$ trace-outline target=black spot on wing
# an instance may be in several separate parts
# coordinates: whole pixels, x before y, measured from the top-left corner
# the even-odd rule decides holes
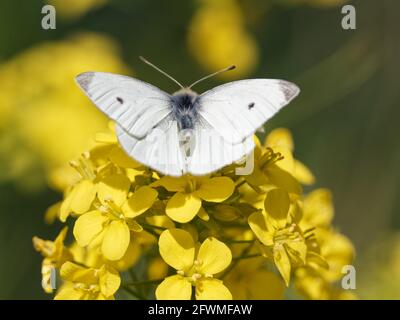
[[[124,102],[124,101],[121,97],[117,97],[116,100],[121,104],[125,103]]]
[[[250,110],[256,105],[254,104],[256,103],[252,102],[250,104],[249,102],[248,109]]]

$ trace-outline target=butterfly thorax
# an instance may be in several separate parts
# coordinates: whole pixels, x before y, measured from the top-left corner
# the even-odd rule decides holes
[[[180,130],[189,129],[193,129],[196,121],[198,118],[198,96],[195,92],[188,89],[183,89],[178,91],[171,96],[172,102],[172,112],[174,117],[178,124]]]

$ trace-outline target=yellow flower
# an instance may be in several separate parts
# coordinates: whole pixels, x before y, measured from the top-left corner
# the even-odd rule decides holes
[[[177,299],[182,300],[190,300],[192,295],[192,286],[195,286],[195,296],[197,300],[212,299],[232,299],[231,293],[223,284],[221,280],[216,279],[212,276],[227,268],[231,262],[232,258],[231,251],[226,245],[215,238],[211,237],[207,238],[200,246],[196,254],[196,245],[190,233],[180,229],[172,229],[164,231],[160,236],[159,243],[160,253],[165,262],[172,267],[177,270],[177,274],[166,278],[156,289],[156,299],[163,300]]]
[[[70,251],[64,246],[64,241],[68,230],[65,226],[54,241],[44,240],[37,237],[33,237],[33,242],[34,248],[42,254],[44,258],[41,269],[42,275],[42,286],[46,293],[50,293],[53,291],[53,287],[51,283],[51,277],[56,268],[58,268],[66,261],[71,259],[72,255]]]
[[[219,203],[224,201],[231,196],[234,190],[234,183],[229,177],[204,177],[184,176],[177,178],[166,176],[152,184],[153,187],[161,186],[168,190],[175,193],[168,201],[166,207],[166,214],[174,221],[182,223],[186,223],[190,221],[201,211],[202,201],[215,202]]]
[[[318,228],[314,230],[315,239],[309,241],[309,249],[307,253],[307,261],[306,265],[300,268],[295,271],[295,284],[298,291],[302,293],[305,297],[312,299],[345,299],[349,298],[336,288],[333,283],[342,279],[342,268],[346,265],[350,265],[354,257],[354,250],[350,241],[342,235],[332,230],[326,229]]]
[[[77,183],[73,185],[66,195],[60,207],[60,221],[65,222],[70,213],[81,214],[87,212],[92,205],[97,193],[97,184],[99,181],[99,177],[97,174],[97,170],[91,162],[89,153],[85,153],[79,158],[78,162],[72,161],[70,163],[73,168],[78,172],[81,178]]]
[[[348,238],[341,234],[333,230],[315,229],[315,235],[320,247],[321,256],[324,258],[329,266],[329,268],[323,269],[319,272],[329,281],[337,281],[343,277],[342,270],[343,266],[351,264],[354,258],[354,248],[352,244]]]
[[[201,64],[205,68],[211,72],[224,68],[230,64],[234,64],[238,67],[235,70],[221,74],[222,77],[229,78],[238,78],[250,74],[257,64],[258,60],[258,47],[253,36],[245,28],[244,18],[239,6],[235,0],[222,0],[216,1],[204,0],[191,21],[188,34],[188,45],[192,54]]]
[[[293,139],[291,134],[289,130],[284,128],[278,128],[271,131],[265,139],[264,146],[272,148],[275,153],[279,153],[283,156],[282,160],[276,163],[279,167],[287,171],[293,175],[298,181],[305,185],[309,185],[315,183],[315,178],[310,170],[302,163],[298,160],[293,158],[294,144]]]
[[[296,222],[298,217],[290,215],[290,199],[288,193],[281,189],[274,189],[269,191],[265,200],[265,213],[258,212],[251,214],[248,220],[250,227],[261,242],[266,247],[260,247],[263,251],[264,256],[269,257],[271,252],[275,264],[285,281],[286,285],[289,285],[292,266],[302,266],[306,261],[307,248],[303,234]]]
[[[128,199],[128,194],[131,184],[130,180],[124,175],[120,174],[114,174],[103,179],[98,185],[98,198],[99,202],[96,209],[83,214],[79,217],[75,223],[74,230],[74,235],[79,245],[83,247],[90,245],[95,247],[100,245],[102,253],[106,259],[113,260],[118,260],[123,257],[129,245],[131,237],[131,231],[138,232],[144,230],[134,219],[143,213],[151,207],[157,198],[157,192],[153,189],[147,186],[139,187]]]
[[[96,145],[71,164],[77,173],[73,175],[57,171],[65,195],[64,200],[50,207],[46,214],[46,221],[51,222],[58,215],[63,222],[70,214],[76,219],[73,231],[76,241],[67,249],[63,244],[67,229],[62,231],[54,242],[34,238],[34,245],[44,256],[42,271],[44,289],[50,293],[55,269],[59,269],[64,282],[57,295],[56,299],[112,299],[121,282],[118,272],[129,271],[129,279],[123,275],[124,283],[122,289],[136,298],[152,298],[155,283],[160,283],[155,290],[156,299],[281,299],[291,280],[296,290],[303,298],[322,299],[342,299],[355,297],[339,289],[336,282],[342,277],[342,267],[352,262],[354,252],[351,242],[331,226],[334,211],[331,193],[326,189],[317,189],[303,197],[302,184],[312,183],[313,176],[303,165],[299,172],[293,154],[293,142],[289,131],[277,128],[268,135],[263,146],[256,138],[255,171],[249,176],[236,176],[234,163],[212,175],[172,177],[163,176],[128,157],[119,146],[112,125],[108,131],[96,135]],[[154,255],[157,243],[160,255]],[[171,276],[171,267],[177,271]],[[232,251],[236,257],[232,263]]]
[[[86,268],[70,262],[67,262],[62,265],[60,272],[61,277],[65,282],[60,289],[54,299],[57,300],[109,300],[114,299],[113,295],[119,288],[121,281],[119,273],[109,266],[105,265],[98,269],[92,268]]]
[[[257,145],[254,152],[254,169],[250,175],[245,176],[246,182],[259,193],[264,193],[271,189],[278,187],[281,188],[294,195],[300,195],[302,192],[302,188],[300,184],[292,174],[278,165],[285,158],[278,152],[274,152],[274,150],[270,148],[265,148]]]

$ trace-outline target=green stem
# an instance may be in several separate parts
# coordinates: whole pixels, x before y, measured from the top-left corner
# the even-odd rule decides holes
[[[153,230],[153,229],[145,227],[144,225],[143,228],[143,229],[157,238],[161,235],[157,233]]]
[[[244,178],[243,180],[235,185],[236,190],[237,189],[243,185],[243,184],[247,182],[246,181]]]

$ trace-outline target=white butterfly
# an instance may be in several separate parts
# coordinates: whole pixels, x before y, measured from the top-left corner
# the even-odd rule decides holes
[[[241,159],[254,149],[253,135],[255,131],[299,94],[300,90],[295,84],[283,80],[261,79],[250,79],[231,82],[217,87],[199,95],[190,89],[195,84],[220,72],[233,69],[233,66],[203,78],[188,87],[184,87],[170,76],[143,58],[141,59],[173,80],[180,86],[180,90],[171,95],[145,82],[125,76],[99,72],[85,72],[76,77],[77,83],[98,108],[116,123],[116,132],[121,146],[129,156],[145,165],[166,175],[179,176],[188,173],[195,175],[202,175],[210,173]]]

